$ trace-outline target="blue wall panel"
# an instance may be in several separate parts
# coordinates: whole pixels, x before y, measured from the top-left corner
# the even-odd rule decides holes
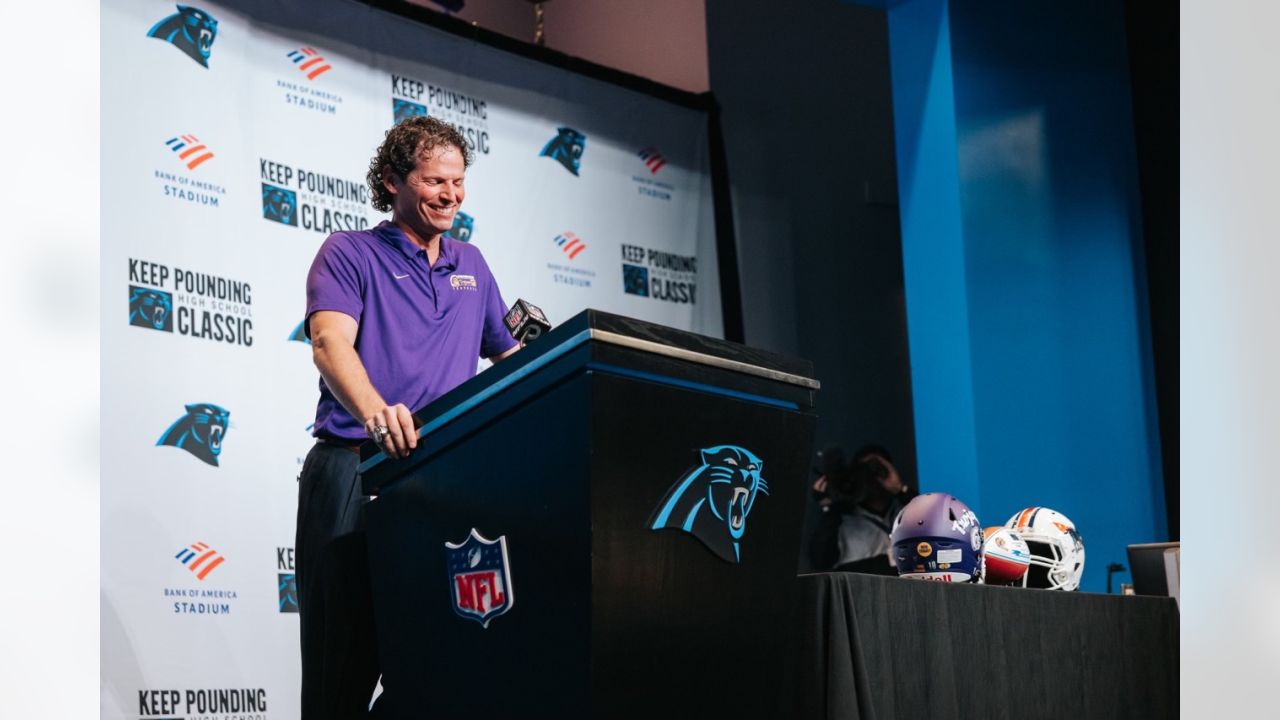
[[[982,518],[969,339],[970,324],[966,283],[960,188],[955,152],[956,140],[950,42],[945,2],[909,2],[889,14],[890,47],[904,268],[919,483],[924,490],[945,490],[965,500]]]
[[[1000,2],[910,0],[889,9],[908,316],[917,418],[971,417],[951,441],[925,441],[943,428],[917,429],[922,489],[952,492],[973,506],[985,525],[999,524],[1027,504],[1051,506],[1075,520],[1086,542],[1085,590],[1103,591],[1107,562],[1125,562],[1125,545],[1165,538],[1159,449],[1143,289],[1140,221],[1122,7]],[[943,108],[916,100],[944,86],[950,91],[952,144],[932,129],[946,125]],[[949,42],[948,60],[931,59],[932,74],[921,72],[931,34],[935,49]],[[976,481],[947,474],[941,468],[966,466],[973,459]],[[937,393],[937,386],[961,381],[961,363],[967,363],[968,388]],[[954,347],[964,359],[935,352],[940,343]],[[939,323],[938,307],[949,306],[948,322]],[[961,311],[968,323],[959,342]],[[955,186],[935,181],[955,174]]]

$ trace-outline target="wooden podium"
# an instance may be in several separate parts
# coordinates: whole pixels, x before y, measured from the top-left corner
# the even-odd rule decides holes
[[[419,411],[420,446],[408,460],[392,460],[367,448],[361,466],[365,491],[378,497],[367,508],[368,544],[384,693],[378,709],[389,717],[775,717],[784,700],[779,696],[815,426],[813,373],[810,363],[589,309]]]

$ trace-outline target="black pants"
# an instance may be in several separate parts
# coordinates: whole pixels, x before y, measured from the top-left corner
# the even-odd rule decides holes
[[[299,612],[302,665],[301,720],[368,718],[369,703],[379,676],[365,534],[363,530],[363,507],[368,499],[361,495],[357,475],[358,455],[341,446],[320,442],[308,453],[299,480],[299,498],[295,548],[296,583]]]

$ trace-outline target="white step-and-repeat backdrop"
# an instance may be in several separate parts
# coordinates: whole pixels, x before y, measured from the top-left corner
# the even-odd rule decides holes
[[[297,474],[311,441],[318,377],[299,329],[305,305],[304,279],[314,253],[329,232],[372,226],[385,218],[371,208],[363,176],[384,132],[400,117],[427,113],[458,125],[474,145],[477,160],[467,175],[468,194],[454,236],[481,247],[509,303],[521,296],[541,306],[555,323],[592,307],[715,336],[721,332],[705,114],[471,42],[347,0],[181,4],[144,0],[108,0],[102,6],[102,206],[101,665],[103,718],[297,718],[299,681],[298,627],[292,580]],[[561,152],[577,142],[581,155]]]

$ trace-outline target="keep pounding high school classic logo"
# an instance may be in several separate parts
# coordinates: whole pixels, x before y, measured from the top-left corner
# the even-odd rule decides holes
[[[159,21],[148,32],[146,36],[163,40],[175,46],[202,66],[207,68],[212,46],[217,34],[217,20],[204,10],[192,6],[176,5],[178,12]]]
[[[262,216],[266,220],[293,227],[299,227],[327,235],[335,231],[364,229],[368,227],[369,188],[364,182],[348,180],[315,172],[300,166],[296,167],[260,157],[260,172],[262,196]]]
[[[625,293],[680,304],[695,304],[696,297],[697,258],[639,246],[623,244],[621,248],[623,261],[623,288]]]
[[[505,535],[493,540],[486,539],[474,528],[462,543],[445,542],[448,575],[453,606],[456,613],[462,617],[480,622],[485,629],[493,619],[509,611],[514,606],[514,595]]]
[[[156,446],[173,446],[185,450],[207,464],[217,467],[222,449],[222,443],[229,426],[229,411],[216,405],[207,403],[196,403],[185,406],[186,413],[171,424],[156,442]]]
[[[760,494],[768,494],[768,484],[762,477],[763,461],[750,451],[738,446],[723,445],[700,450],[702,464],[688,471],[672,485],[656,508],[648,523],[651,529],[675,528],[695,536],[720,558],[735,564],[740,562],[740,543],[746,532],[747,519]]]
[[[585,149],[585,135],[574,129],[562,126],[555,137],[548,141],[539,155],[554,159],[575,176],[579,176],[581,159]]]
[[[441,120],[454,127],[464,138],[477,157],[490,154],[491,149],[489,129],[487,123],[487,100],[406,76],[391,74],[391,87],[393,124],[397,124],[407,118],[428,115]]]
[[[246,347],[252,346],[251,286],[247,283],[182,268],[129,258],[129,324],[136,327]]]

